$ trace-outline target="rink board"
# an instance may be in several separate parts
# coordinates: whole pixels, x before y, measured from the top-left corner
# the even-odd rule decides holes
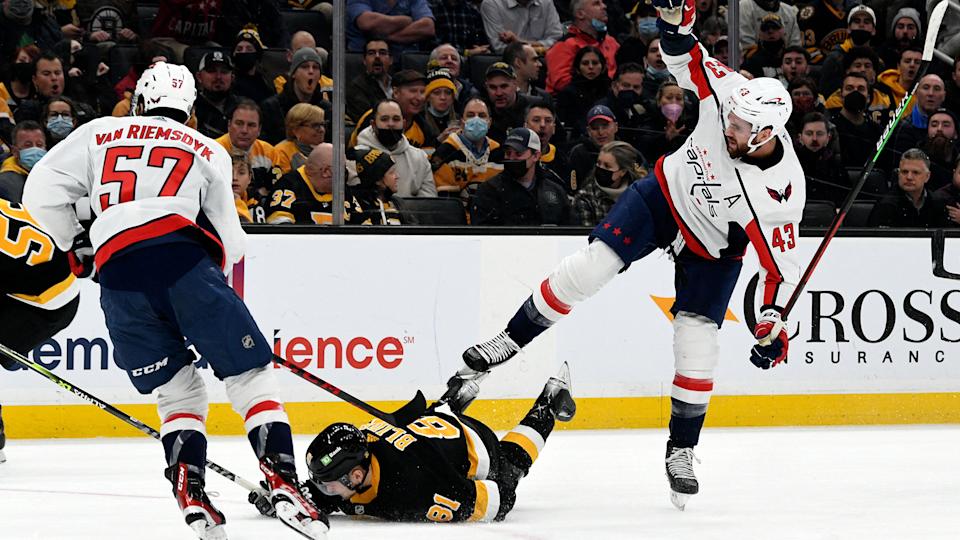
[[[392,236],[328,235],[250,235],[247,258],[232,278],[275,351],[356,395],[389,408],[398,406],[420,388],[430,397],[441,394],[446,378],[458,368],[463,347],[497,333],[516,309],[563,256],[585,245],[582,236]],[[932,275],[929,238],[836,238],[790,318],[790,363],[763,372],[747,361],[755,306],[746,300],[758,265],[750,250],[720,336],[721,354],[708,424],[726,426],[846,424],[960,423],[960,282]],[[669,308],[673,295],[673,266],[665,256],[655,254],[635,264],[484,382],[480,397],[471,412],[501,430],[512,425],[563,360],[570,363],[579,409],[573,428],[657,427],[667,425],[673,368],[672,333]],[[80,311],[74,324],[31,353],[31,357],[70,382],[156,426],[151,396],[139,395],[115,363],[99,306],[97,285],[87,282],[83,289]],[[0,373],[0,398],[11,437],[130,435],[129,429],[29,370]],[[296,432],[311,433],[335,419],[363,420],[363,414],[288,373],[277,373]],[[241,423],[231,411],[223,388],[200,361],[212,404],[208,427],[210,433],[241,433]],[[960,271],[960,241],[947,239],[947,268]],[[820,239],[796,239],[802,263],[808,262]]]

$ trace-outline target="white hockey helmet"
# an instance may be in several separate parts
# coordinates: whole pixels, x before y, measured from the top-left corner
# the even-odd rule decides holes
[[[767,77],[759,77],[747,81],[735,88],[726,101],[725,116],[732,112],[741,119],[751,124],[751,135],[747,142],[750,153],[772,139],[767,139],[759,143],[756,139],[762,129],[772,127],[771,138],[777,136],[784,131],[786,124],[792,113],[792,102],[790,94],[779,80]]]
[[[137,106],[142,103],[144,112],[159,108],[168,108],[183,112],[188,119],[191,114],[197,94],[195,78],[185,66],[170,64],[163,62],[157,62],[146,69],[138,80],[131,104],[131,114],[137,114]]]

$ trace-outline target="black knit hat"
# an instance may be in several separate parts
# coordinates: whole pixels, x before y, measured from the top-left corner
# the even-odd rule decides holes
[[[358,148],[356,151],[356,171],[360,179],[362,185],[366,187],[373,187],[377,182],[381,180],[388,171],[395,163],[388,153],[373,148],[363,149]]]

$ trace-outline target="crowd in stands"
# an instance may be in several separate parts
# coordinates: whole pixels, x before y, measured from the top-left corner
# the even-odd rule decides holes
[[[648,176],[659,156],[677,150],[698,122],[698,98],[675,83],[660,54],[655,8],[641,0],[346,0],[346,81],[330,79],[331,5],[323,0],[3,0],[0,15],[0,197],[17,201],[33,164],[78,126],[97,117],[128,115],[138,75],[154,61],[183,63],[196,73],[198,96],[189,125],[223,145],[233,157],[233,183],[240,220],[253,223],[326,224],[340,211],[348,224],[401,224],[425,205],[445,214],[434,222],[482,225],[595,225],[632,181]],[[916,93],[856,202],[848,224],[875,227],[960,227],[960,168],[957,119],[960,98],[960,12],[949,10],[937,46],[953,63],[937,58],[926,75],[917,81],[928,11],[937,0],[739,0],[740,73],[780,79],[794,101],[788,131],[807,177],[808,207],[804,225],[825,225],[843,203],[905,94],[916,85]],[[697,0],[696,35],[713,57],[730,65],[727,6],[723,0]],[[344,208],[333,208],[334,152],[345,152],[347,185]],[[329,144],[333,122],[342,122],[349,144],[342,150]],[[342,90],[345,101],[344,119],[333,118],[331,101]]]

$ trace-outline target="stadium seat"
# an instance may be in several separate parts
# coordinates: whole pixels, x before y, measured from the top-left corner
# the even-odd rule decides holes
[[[110,69],[109,76],[112,84],[119,82],[127,73],[137,58],[138,54],[138,49],[136,45],[118,44],[109,49],[104,60]]]
[[[836,215],[836,208],[833,202],[826,201],[807,200],[804,208],[801,227],[828,227]]]
[[[482,91],[485,89],[485,74],[488,67],[495,62],[502,60],[502,57],[498,55],[476,55],[470,57],[469,68],[469,75],[471,80],[476,87]]]
[[[863,200],[876,201],[890,190],[886,172],[875,167],[868,176],[861,191],[856,200]],[[846,167],[847,172],[851,188],[857,181],[863,167]]]
[[[331,50],[330,44],[332,29],[330,24],[322,13],[318,11],[306,10],[280,10],[281,16],[287,31],[291,35],[298,31],[306,31],[312,34],[318,45]]]
[[[209,52],[216,51],[223,51],[224,54],[231,55],[230,51],[221,47],[197,46],[191,46],[185,49],[183,56],[184,65],[193,73],[199,72],[199,63],[203,56]]]
[[[422,74],[426,75],[428,66],[430,53],[418,52],[405,52],[401,57],[401,69],[412,69],[417,71]]]
[[[151,30],[157,13],[159,9],[159,5],[145,5],[141,3],[138,4],[136,9],[139,22],[139,35],[146,37],[151,35]]]
[[[462,205],[459,199],[451,198],[393,197],[393,201],[400,213],[401,221],[404,225],[467,225],[466,216]]]
[[[267,79],[271,81],[280,74],[286,76],[289,71],[289,62],[287,58],[287,50],[280,48],[268,48],[263,51],[263,55],[261,59],[261,68]]]
[[[868,225],[869,217],[876,203],[872,201],[855,201],[850,208],[844,220],[843,225],[847,227],[867,227]]]
[[[361,74],[365,73],[364,61],[364,53],[360,52],[348,52],[344,54],[344,73],[346,80],[344,86]],[[332,61],[329,63],[331,64],[330,68],[332,69]]]

